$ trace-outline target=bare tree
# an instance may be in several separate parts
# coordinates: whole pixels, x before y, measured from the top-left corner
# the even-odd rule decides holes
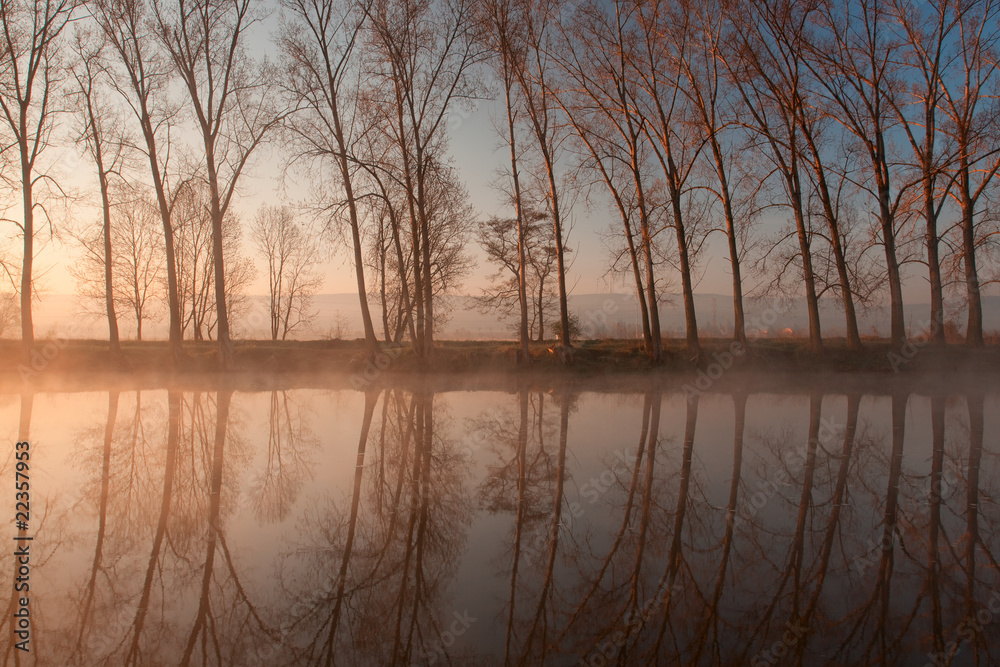
[[[79,136],[85,143],[96,168],[101,199],[102,221],[102,253],[104,280],[104,303],[109,330],[109,341],[112,354],[117,358],[122,359],[114,290],[111,209],[111,178],[120,173],[124,152],[124,137],[114,115],[116,112],[106,102],[101,81],[104,73],[103,51],[105,46],[103,33],[90,34],[85,32],[78,32],[75,39],[73,76],[76,83],[76,90],[72,93],[81,103],[78,111],[81,126]]]
[[[2,337],[11,330],[18,327],[20,314],[17,296],[12,292],[0,293],[0,337]]]
[[[414,323],[414,306],[410,291],[412,280],[412,254],[404,251],[404,241],[402,233],[402,212],[405,207],[398,199],[405,196],[398,188],[394,188],[388,174],[372,164],[368,164],[366,169],[375,187],[373,192],[365,201],[368,214],[376,226],[374,243],[370,247],[371,264],[378,277],[377,295],[381,304],[384,335],[386,342],[400,342],[405,331],[409,332],[411,341],[416,340],[416,331]]]
[[[214,225],[212,220],[210,187],[204,180],[195,178],[185,182],[176,192],[171,204],[171,215],[175,228],[178,289],[183,316],[182,331],[190,331],[194,340],[212,339],[217,326],[217,267],[214,250]],[[222,229],[222,246],[225,262],[224,295],[227,313],[235,308],[243,312],[250,306],[244,291],[253,277],[253,263],[241,254],[241,228],[239,219],[230,211],[224,219]],[[237,320],[237,313],[233,313],[233,321]]]
[[[523,106],[534,142],[534,147],[541,159],[542,178],[547,190],[545,200],[547,212],[552,221],[557,263],[557,282],[559,290],[559,315],[562,350],[561,358],[565,361],[571,360],[570,320],[568,308],[568,293],[566,287],[565,239],[566,207],[558,180],[558,167],[561,151],[561,144],[566,135],[564,124],[559,116],[559,107],[554,98],[553,63],[550,57],[560,5],[557,0],[520,0],[520,27],[523,31],[525,52],[519,65],[512,70],[521,88]]]
[[[336,172],[334,191],[343,191],[335,202],[322,201],[321,208],[334,211],[334,220],[346,206],[365,340],[372,353],[379,349],[367,297],[358,196],[359,167],[355,160],[355,142],[367,130],[358,106],[364,72],[360,65],[362,32],[371,0],[359,2],[336,0],[285,0],[283,5],[291,15],[291,22],[282,29],[281,44],[286,60],[286,86],[296,112],[290,116],[287,126],[295,139],[297,156],[322,174],[329,165]],[[330,190],[324,187],[319,190],[326,196]],[[272,336],[275,331],[272,319]]]
[[[488,260],[498,267],[489,286],[483,289],[483,294],[478,300],[479,308],[485,312],[496,312],[505,318],[514,313],[515,308],[519,309],[522,301],[520,294],[521,286],[521,270],[519,261],[521,229],[521,219],[514,219],[493,217],[482,222],[477,230],[477,239],[481,248],[485,251]],[[521,325],[520,319],[517,326],[520,333]],[[524,322],[526,330],[528,322]]]
[[[469,195],[455,168],[449,165],[434,164],[428,170],[426,188],[426,213],[429,223],[428,248],[431,295],[437,296],[455,292],[475,264],[466,251],[466,246],[477,224],[476,213],[469,200]],[[443,317],[439,317],[435,327],[443,326]]]
[[[825,145],[829,140],[829,134],[837,139],[837,132],[830,132],[833,123],[827,113],[808,104],[799,104],[796,108],[796,117],[802,141],[801,160],[807,165],[811,183],[810,197],[820,201],[820,217],[826,221],[827,237],[835,268],[845,317],[846,340],[848,348],[858,350],[862,347],[859,331],[847,251],[847,230],[841,215],[841,192],[849,185],[848,166],[836,170],[829,162],[831,158]],[[807,207],[808,215],[812,216],[812,207]],[[820,231],[814,229],[813,234],[821,235]],[[817,281],[822,276],[817,271]]]
[[[911,148],[919,175],[922,192],[922,211],[925,223],[925,241],[930,292],[931,324],[929,334],[930,340],[937,346],[945,346],[943,282],[941,271],[939,217],[946,198],[938,196],[939,183],[944,175],[943,168],[950,159],[947,148],[941,148],[938,136],[938,111],[942,101],[942,84],[954,55],[949,46],[959,16],[957,5],[949,0],[926,3],[927,15],[908,0],[893,0],[893,14],[904,37],[903,63],[911,72],[912,85],[900,88],[898,95],[889,96],[889,101]]]
[[[541,342],[544,338],[545,328],[553,309],[553,302],[558,302],[558,294],[549,278],[555,267],[555,248],[551,238],[552,227],[544,213],[531,209],[523,209],[522,230],[526,262],[525,273],[526,306],[528,311],[527,334]],[[519,235],[517,221],[513,219],[492,218],[479,224],[477,238],[488,259],[498,269],[491,277],[491,282],[477,299],[479,307],[483,312],[492,312],[504,317],[511,316],[520,305]]]
[[[246,49],[248,33],[257,21],[252,11],[252,0],[237,0],[231,3],[219,3],[212,0],[178,0],[176,8],[168,10],[163,4],[156,7],[157,33],[185,87],[189,104],[203,143],[205,168],[210,195],[210,212],[212,227],[213,280],[218,333],[219,364],[221,369],[231,369],[234,363],[228,310],[223,226],[238,184],[252,154],[283,116],[274,103],[275,96],[268,94],[274,74],[270,67],[253,61]]]
[[[415,328],[414,350],[421,359],[429,358],[433,350],[435,281],[431,254],[432,230],[430,191],[433,174],[444,162],[446,121],[449,110],[463,99],[469,99],[475,94],[476,82],[471,76],[471,68],[483,58],[474,13],[476,4],[470,0],[437,0],[429,3],[412,0],[376,0],[368,9],[371,45],[375,76],[370,94],[371,111],[375,114],[392,150],[380,160],[380,168],[391,173],[391,178],[405,189],[409,222],[414,284]]]
[[[311,299],[322,283],[322,274],[317,270],[322,258],[320,248],[310,233],[297,224],[289,207],[276,208],[264,205],[258,212],[251,226],[251,239],[261,256],[266,259],[268,271],[270,332],[272,340],[286,339],[288,334],[301,327],[307,327],[314,314],[310,312]]]
[[[3,33],[0,37],[0,103],[5,129],[9,128],[15,145],[11,147],[18,165],[16,180],[21,192],[23,220],[17,224],[23,238],[23,250],[20,280],[21,332],[23,349],[27,356],[34,347],[34,335],[31,304],[33,293],[33,264],[35,252],[35,213],[40,209],[44,217],[48,217],[38,197],[38,190],[50,186],[51,176],[39,159],[50,144],[56,115],[61,111],[57,105],[59,91],[65,72],[60,56],[60,36],[76,7],[76,0],[41,0],[35,3],[24,0],[0,0],[0,25]],[[8,146],[0,146],[0,153],[7,153]]]
[[[639,85],[632,66],[633,8],[624,3],[616,3],[607,11],[600,3],[589,3],[577,11],[570,32],[566,33],[559,49],[566,56],[557,57],[568,81],[566,86],[577,92],[562,92],[555,96],[569,121],[582,148],[584,169],[598,174],[597,178],[605,185],[623,225],[625,248],[635,281],[646,349],[654,363],[662,362],[662,346],[656,276],[652,203],[649,197],[652,178],[649,172],[652,151],[642,127],[647,121],[640,114],[636,104]]]
[[[693,115],[700,126],[715,169],[716,182],[709,187],[721,206],[728,246],[733,290],[734,340],[746,344],[746,337],[741,260],[741,228],[737,217],[739,206],[735,193],[737,182],[733,177],[730,153],[726,149],[737,114],[733,110],[734,94],[724,72],[724,67],[718,56],[726,39],[732,34],[726,3],[715,0],[695,0],[684,7],[692,19],[691,49],[678,49],[678,65],[686,80],[681,89],[691,102]]]
[[[954,143],[957,156],[949,168],[954,184],[949,193],[961,209],[961,252],[968,311],[966,344],[973,347],[983,347],[983,335],[981,286],[976,254],[980,242],[977,231],[977,217],[982,217],[979,202],[995,181],[1000,164],[996,143],[1000,127],[997,118],[996,98],[988,91],[996,84],[1000,62],[1000,3],[990,0],[959,4],[955,38],[958,51],[954,75],[945,77],[941,89],[942,107],[947,119],[942,130]]]
[[[697,217],[687,215],[691,208],[693,194],[690,179],[704,145],[696,127],[689,119],[691,113],[686,100],[684,74],[678,64],[691,56],[686,53],[691,47],[691,19],[682,7],[671,8],[666,2],[652,2],[637,11],[635,19],[638,31],[634,73],[638,80],[641,93],[636,102],[647,122],[642,127],[663,173],[666,189],[667,217],[675,231],[685,317],[686,345],[689,353],[696,359],[702,358],[694,300],[694,263],[704,237],[698,230]],[[653,234],[651,229],[643,234]]]
[[[891,147],[890,134],[897,120],[890,101],[893,94],[900,50],[898,41],[891,32],[891,19],[887,9],[874,0],[860,0],[845,6],[829,2],[820,2],[817,12],[806,19],[819,26],[821,38],[816,40],[803,62],[815,71],[816,86],[836,108],[834,116],[862,147],[874,188],[867,186],[877,205],[877,217],[885,259],[890,303],[891,337],[894,346],[902,345],[906,340],[900,262],[897,250],[898,222],[897,216],[905,189],[893,180],[896,175],[889,151]]]
[[[192,339],[198,341],[204,340],[214,297],[212,293],[214,282],[212,240],[212,223],[208,206],[207,188],[202,181],[191,180],[178,187],[174,193],[170,203],[171,221],[174,229],[177,285],[182,335],[187,336],[189,331]]]
[[[807,69],[801,52],[802,34],[806,27],[806,18],[802,11],[787,4],[776,6],[761,2],[753,4],[749,21],[733,23],[738,30],[724,55],[729,78],[741,95],[747,115],[744,125],[756,138],[758,148],[772,166],[783,191],[785,205],[791,210],[801,265],[808,314],[810,346],[814,352],[822,349],[818,296],[811,246],[813,233],[807,214],[808,182],[803,182],[802,147],[797,109],[804,103]],[[791,262],[784,261],[778,279]]]
[[[134,317],[136,329],[136,339],[142,341],[143,322],[153,317],[161,302],[165,300],[162,287],[166,270],[166,262],[158,209],[155,196],[141,188],[123,186],[118,194],[112,217],[112,224],[116,254],[115,263],[116,301]]]
[[[521,103],[518,94],[516,73],[524,58],[524,48],[517,25],[514,0],[492,0],[486,3],[484,36],[493,56],[491,63],[495,74],[500,80],[504,94],[504,141],[509,149],[510,159],[511,198],[514,208],[517,251],[516,266],[507,261],[507,253],[503,251],[503,231],[499,222],[482,230],[493,229],[499,232],[496,258],[505,266],[513,269],[520,315],[518,325],[521,364],[529,364],[531,359],[529,343],[526,243],[524,212],[519,167],[517,124]]]
[[[162,298],[161,289],[163,281],[164,259],[162,233],[158,228],[158,214],[154,197],[140,187],[118,183],[108,196],[111,203],[110,224],[113,269],[112,294],[117,315],[124,319],[134,319],[136,339],[142,341],[143,322],[150,320]],[[69,270],[77,282],[77,295],[82,297],[82,305],[87,311],[90,304],[94,304],[93,312],[99,315],[106,310],[106,270],[104,229],[89,225],[84,231],[72,234],[84,254]]]
[[[146,4],[127,0],[95,0],[93,7],[94,18],[107,38],[110,50],[115,54],[116,66],[111,80],[138,122],[142,137],[142,150],[148,162],[163,232],[168,317],[168,348],[171,357],[175,364],[183,358],[181,311],[176,270],[174,231],[171,222],[171,192],[169,175],[170,159],[170,137],[176,111],[168,98],[170,68],[149,26],[152,18]]]

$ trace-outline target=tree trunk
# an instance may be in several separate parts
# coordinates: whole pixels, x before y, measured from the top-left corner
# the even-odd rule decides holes
[[[650,320],[642,277],[630,223],[626,214],[623,218],[623,223],[626,233],[626,237],[637,293],[637,297],[640,313],[644,346],[649,354],[653,354],[653,341]]]
[[[393,244],[396,251],[400,285],[402,294],[403,306],[405,310],[405,325],[400,323],[400,327],[404,326],[408,327],[411,340],[411,344],[418,339],[414,325],[413,310],[413,306],[410,299],[405,267],[398,227],[398,220],[394,214],[390,214],[390,223],[392,227],[393,239]]]
[[[694,356],[696,360],[700,360],[701,352],[697,323],[687,241],[684,227],[681,217],[679,192],[677,197],[672,197],[674,213],[682,281],[682,289],[685,314],[686,344],[687,351]]]
[[[514,194],[514,200],[517,225],[518,249],[518,293],[520,312],[519,331],[520,359],[522,364],[529,364],[531,360],[528,330],[528,312],[526,274],[526,242],[524,213],[522,205],[516,149],[516,137],[511,96],[511,84],[508,79],[505,83],[505,98],[507,121],[508,137]]]
[[[101,181],[102,195],[104,211],[104,217],[103,234],[105,262],[105,304],[108,321],[110,350],[115,357],[121,358],[122,354],[117,318],[115,309],[113,289],[112,250],[110,212],[110,205],[107,192],[107,179],[102,174]]]
[[[924,178],[924,209],[926,225],[926,241],[930,291],[930,325],[929,337],[932,344],[939,347],[944,347],[946,343],[944,325],[943,288],[939,255],[939,240],[937,230],[937,217],[933,179],[930,173],[925,169]]]
[[[562,223],[559,211],[554,172],[547,156],[546,158],[546,169],[548,173],[553,217],[553,223],[556,251],[559,297],[561,336],[561,343],[564,348],[572,348],[565,275],[564,250],[562,236]],[[545,151],[546,157],[549,152]]]
[[[902,300],[900,272],[895,247],[895,234],[893,217],[889,204],[889,189],[887,184],[879,184],[879,191],[881,226],[887,268],[890,296],[891,340],[893,346],[898,347],[905,344],[906,338],[903,305]]]
[[[387,344],[393,341],[390,331],[386,282],[386,270],[387,250],[384,244],[380,246],[379,285],[379,289],[384,340]]]
[[[109,329],[109,344],[112,355],[120,362],[122,358],[119,335],[119,330],[115,308],[113,289],[113,265],[111,231],[111,208],[109,192],[108,173],[104,168],[103,136],[99,129],[92,101],[92,89],[84,88],[84,96],[92,146],[92,152],[97,169],[102,204],[103,222],[104,275],[105,279],[105,306]]]
[[[895,240],[894,218],[890,203],[889,170],[886,153],[884,133],[880,127],[875,130],[872,160],[876,176],[883,243],[886,259],[890,296],[891,342],[894,347],[905,345],[906,337],[899,265],[896,253]]]
[[[697,323],[687,239],[683,219],[680,186],[675,177],[677,171],[671,154],[667,145],[668,185],[671,201],[678,247],[679,259],[682,281],[682,292],[685,314],[686,346],[687,350],[698,362],[701,358],[701,351]]]
[[[212,243],[213,249],[214,288],[216,304],[218,355],[219,370],[231,370],[234,365],[234,353],[230,335],[227,298],[226,297],[225,272],[223,246],[223,213],[221,209],[219,188],[213,146],[206,140],[206,160],[208,168],[208,177],[211,195]]]
[[[396,96],[397,116],[397,127],[399,134],[400,157],[403,163],[404,181],[407,198],[410,226],[413,261],[414,303],[416,314],[414,330],[415,335],[411,336],[414,353],[420,361],[425,358],[425,346],[424,341],[425,323],[424,298],[421,245],[421,238],[417,214],[412,196],[414,183],[412,176],[409,151],[405,140],[406,136],[403,113],[403,101],[397,84]]]
[[[433,302],[433,286],[431,268],[430,241],[430,219],[427,213],[426,202],[426,169],[424,147],[416,136],[415,144],[416,208],[417,208],[421,246],[424,298],[424,313],[423,354],[425,359],[429,359],[433,352],[433,333],[434,325]]]
[[[720,186],[720,196],[723,206],[732,275],[733,289],[734,328],[733,339],[745,346],[747,342],[745,327],[745,317],[742,288],[742,281],[740,261],[736,238],[735,221],[724,158],[713,129],[710,129],[710,141]]]
[[[544,281],[540,279],[537,305],[538,313],[538,335],[537,340],[540,342],[544,341]]]
[[[803,269],[803,277],[805,285],[809,327],[810,350],[814,352],[819,352],[823,349],[818,302],[815,286],[815,277],[812,265],[809,236],[805,223],[801,190],[797,170],[793,160],[792,172],[786,176],[792,203]]]
[[[423,186],[423,177],[418,179],[419,200],[418,205],[421,220],[420,225],[422,237],[422,244],[424,283],[425,296],[424,303],[424,323],[425,327],[424,338],[424,356],[428,359],[433,355],[434,325],[433,300],[433,285],[431,271],[429,222],[425,210]]]
[[[32,285],[33,251],[33,208],[31,168],[27,158],[27,148],[26,140],[21,140],[21,162],[23,217],[23,255],[20,298],[21,312],[22,346],[26,360],[34,348],[34,337],[31,307]],[[22,137],[26,137],[26,129],[22,113]]]
[[[658,300],[656,294],[651,236],[647,219],[642,222],[642,241],[646,271],[646,297],[648,301],[648,308],[650,343],[650,354],[652,362],[657,363],[662,362],[662,339],[658,306]],[[643,218],[647,217],[643,213]]]
[[[974,210],[975,206],[971,196],[970,168],[967,155],[964,151],[960,159],[961,172],[959,182],[961,200],[963,248],[962,252],[968,303],[968,318],[966,336],[966,344],[971,347],[980,347],[984,346],[982,316],[982,305],[975,252],[976,248]]]
[[[636,195],[640,218],[641,238],[646,269],[646,297],[648,301],[649,335],[649,351],[652,363],[657,364],[663,361],[662,339],[656,289],[650,224],[639,162],[637,133],[629,120],[631,169],[634,183],[636,188]]]
[[[140,111],[140,118],[147,147],[152,176],[163,227],[165,258],[167,274],[167,285],[169,318],[168,345],[169,355],[175,364],[183,359],[180,302],[177,283],[177,263],[171,218],[171,210],[167,201],[164,183],[160,171],[156,149],[155,137],[144,99]]]
[[[334,124],[335,137],[338,144],[338,163],[345,192],[345,198],[347,203],[351,228],[356,279],[366,344],[371,354],[375,354],[380,350],[374,328],[367,298],[367,292],[364,271],[359,219],[348,160],[346,143],[341,124],[335,91],[331,91],[332,109]]]
[[[801,107],[799,111],[800,124],[811,153],[810,164],[816,177],[816,187],[820,197],[830,236],[830,241],[834,254],[842,296],[842,302],[845,315],[845,327],[847,348],[858,351],[862,348],[852,290],[838,222],[834,212],[832,199],[826,179],[826,174],[811,128],[807,124]]]
[[[120,344],[120,335],[114,301],[113,284],[113,259],[112,252],[110,203],[109,190],[107,175],[104,170],[103,159],[95,140],[95,157],[98,169],[102,201],[103,215],[104,274],[105,280],[105,305],[109,328],[109,341],[111,354],[118,360],[122,360],[122,352]]]
[[[933,153],[935,141],[936,117],[935,95],[928,94],[925,104],[925,129],[923,153],[921,157],[923,176],[924,211],[926,227],[926,239],[930,294],[930,324],[929,339],[932,345],[943,348],[946,344],[944,325],[943,287],[939,253],[939,239],[937,229],[937,210],[935,204],[935,174],[933,162]],[[938,80],[936,75],[934,81]]]

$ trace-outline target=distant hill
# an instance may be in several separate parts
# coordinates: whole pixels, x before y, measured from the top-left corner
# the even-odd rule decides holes
[[[586,337],[635,337],[642,330],[635,296],[629,293],[570,295],[569,309],[579,320]],[[35,327],[38,336],[59,335],[102,338],[106,336],[106,326],[100,318],[88,316],[82,312],[78,299],[75,295],[49,294],[36,304]],[[493,315],[480,313],[472,296],[448,296],[441,302],[449,316],[438,337],[450,339],[514,339],[515,320],[501,321]],[[356,338],[362,335],[359,303],[356,293],[316,295],[312,308],[317,314],[310,329],[298,333],[296,338]],[[748,300],[745,305],[748,332],[752,335],[805,335],[809,329],[804,299],[797,299],[784,306],[772,301]],[[733,327],[732,300],[729,295],[701,294],[695,297],[699,333],[706,335],[729,335]],[[250,316],[235,324],[236,334],[243,338],[268,338],[266,296],[253,296]],[[660,310],[661,331],[665,337],[683,337],[685,328],[683,307],[680,295],[666,295]],[[888,307],[878,307],[859,313],[859,325],[862,335],[887,335],[889,330]],[[836,300],[827,299],[821,304],[821,324],[824,336],[844,335],[843,315]],[[911,334],[918,334],[926,328],[930,310],[928,304],[908,304],[906,308],[906,322]],[[984,327],[986,331],[1000,331],[1000,296],[984,296]],[[143,333],[146,339],[166,338],[166,321],[144,322]],[[124,317],[121,326],[123,337],[134,338],[134,326]],[[381,334],[381,315],[376,303],[371,303],[377,331]],[[965,313],[960,311],[950,316],[963,329]]]

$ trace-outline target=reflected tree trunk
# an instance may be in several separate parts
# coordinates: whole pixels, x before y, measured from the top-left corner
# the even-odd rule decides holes
[[[529,437],[529,396],[527,387],[522,387],[518,395],[519,415],[517,450],[516,456],[518,469],[517,496],[512,563],[509,592],[509,605],[504,650],[504,666],[509,665],[511,658],[511,647],[516,606],[516,587],[521,553],[522,535],[527,507],[527,445]]]
[[[699,395],[691,395],[687,399],[685,427],[681,468],[677,502],[674,518],[672,539],[667,558],[667,568],[657,589],[658,591],[666,586],[663,596],[663,616],[652,654],[658,659],[663,641],[669,624],[671,604],[673,600],[673,594],[680,589],[680,583],[677,578],[682,562],[682,536],[688,503],[693,450],[699,403]]]
[[[560,531],[562,527],[562,510],[563,506],[569,414],[573,396],[565,394],[560,397],[560,422],[555,484],[548,554],[543,580],[536,609],[524,645],[524,651],[520,662],[524,664],[535,661],[544,663],[549,646],[546,640],[546,634],[549,625],[547,616],[549,611],[550,598],[553,594],[556,557],[558,553]],[[536,654],[532,654],[532,648],[537,635],[541,650]],[[564,339],[564,343],[568,344],[568,339]]]
[[[944,463],[945,435],[945,400],[943,396],[935,395],[931,399],[932,443],[932,460],[929,484],[929,533],[928,546],[927,585],[931,599],[931,618],[932,642],[935,652],[939,653],[943,651],[945,642],[944,637],[942,615],[942,604],[940,592],[942,571],[939,541],[942,529],[942,483]]]
[[[887,623],[891,593],[891,586],[895,563],[895,542],[898,529],[899,500],[905,430],[905,420],[908,397],[907,393],[895,392],[891,398],[892,447],[890,457],[881,535],[878,570],[871,595],[866,603],[856,610],[856,621],[848,633],[841,647],[842,652],[851,642],[860,647],[864,639],[857,634],[865,627],[874,627],[873,636],[862,646],[868,662],[872,661],[872,652],[877,650],[877,655],[885,656],[892,640],[888,635]],[[876,619],[870,618],[874,611]]]
[[[800,617],[800,623],[808,629],[816,613],[827,577],[828,569],[837,535],[840,530],[840,517],[847,493],[847,486],[856,436],[861,395],[857,393],[848,394],[847,414],[839,465],[834,492],[830,502],[831,506],[831,513],[822,544],[817,571],[813,578],[815,582],[815,587],[805,610]],[[804,659],[808,635],[804,635],[796,645],[796,653],[800,662]]]
[[[211,614],[210,588],[214,572],[215,557],[220,534],[221,496],[225,448],[232,390],[220,390],[217,394],[214,446],[211,462],[210,500],[208,521],[209,527],[199,605],[194,624],[190,632],[181,663],[186,666],[190,664],[198,637],[203,631],[207,632],[206,626],[214,624],[214,618],[210,618]],[[215,642],[214,629],[211,633]]]
[[[160,511],[135,618],[132,624],[132,639],[124,661],[128,665],[140,665],[143,660],[140,646],[140,642],[146,619],[153,582],[166,530],[170,512],[175,470],[177,463],[177,453],[180,436],[181,394],[171,390],[168,394],[168,424],[163,486]]]
[[[739,492],[742,470],[743,446],[746,416],[747,393],[740,392],[732,396],[734,407],[733,466],[726,512],[725,530],[721,545],[722,553],[720,563],[711,596],[707,603],[706,614],[701,628],[697,634],[698,644],[692,662],[698,665],[710,635],[716,639],[709,649],[715,663],[721,662],[719,640],[719,616],[718,609],[725,585],[732,550],[735,531],[738,522]]]
[[[980,499],[980,468],[983,456],[984,418],[984,397],[982,393],[971,393],[966,397],[969,422],[969,454],[967,474],[966,528],[964,557],[966,579],[965,596],[966,618],[980,620],[979,612],[980,608],[975,599],[976,577],[976,552],[981,547],[986,547],[982,543],[979,529]],[[979,664],[979,655],[982,643],[987,645],[991,642],[979,632],[973,639],[973,650],[976,655],[976,664]]]
[[[93,561],[81,613],[80,625],[74,653],[79,654],[82,649],[93,601],[98,573],[101,569],[106,531],[110,478],[111,451],[113,440],[114,429],[117,419],[119,399],[119,392],[113,390],[109,395],[109,402],[103,442],[101,477],[98,518],[98,530]]]
[[[350,514],[347,535],[343,550],[340,566],[336,579],[335,603],[329,621],[329,631],[320,656],[324,664],[334,664],[336,654],[336,634],[339,627],[351,555],[353,550],[359,513],[366,449],[372,420],[380,391],[365,392],[365,406],[357,453]]]
[[[576,606],[572,615],[566,623],[557,643],[561,642],[588,607],[608,573],[614,571],[615,558],[620,552],[630,528],[635,524],[633,516],[637,497],[641,492],[639,526],[635,531],[637,535],[636,552],[631,575],[627,581],[628,595],[624,605],[613,612],[601,610],[601,622],[605,629],[590,642],[590,652],[606,640],[620,622],[623,616],[628,615],[624,627],[631,628],[636,620],[643,555],[651,518],[655,452],[658,441],[659,424],[662,396],[658,391],[645,393],[638,448],[632,464],[632,471],[620,525],[614,540],[597,573],[593,576],[591,584]],[[628,633],[621,643],[620,660],[627,649]],[[640,488],[643,457],[646,457],[644,486]]]

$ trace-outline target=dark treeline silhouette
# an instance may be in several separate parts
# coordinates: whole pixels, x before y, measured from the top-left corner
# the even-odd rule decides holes
[[[610,215],[608,273],[635,287],[645,347],[653,363],[663,358],[659,311],[669,290],[679,289],[690,356],[702,357],[693,293],[719,236],[732,278],[732,337],[746,343],[745,298],[804,298],[811,349],[822,350],[821,300],[841,305],[847,347],[860,349],[859,311],[887,302],[893,346],[919,335],[944,346],[946,327],[962,328],[969,347],[984,344],[982,290],[995,281],[1000,122],[994,97],[1000,59],[1000,5],[994,0],[877,1],[578,0],[281,0],[274,61],[259,56],[269,19],[264,2],[11,0],[0,3],[4,59],[0,63],[0,152],[5,195],[22,195],[14,232],[24,242],[19,259],[3,258],[5,273],[18,296],[24,353],[33,352],[34,259],[61,220],[57,210],[79,207],[60,185],[60,144],[79,144],[99,185],[101,220],[72,228],[86,259],[73,269],[94,312],[108,319],[110,350],[120,357],[118,318],[134,319],[137,339],[144,319],[166,314],[172,358],[181,360],[183,337],[217,339],[221,368],[233,367],[233,329],[247,320],[245,288],[253,273],[240,241],[251,222],[240,220],[232,207],[260,149],[268,143],[290,176],[306,176],[310,185],[300,224],[291,210],[262,209],[251,233],[269,274],[271,338],[309,325],[309,298],[322,282],[314,269],[323,251],[313,238],[332,239],[353,263],[367,353],[408,340],[419,360],[429,360],[448,305],[440,299],[474,269],[468,243],[476,238],[496,272],[479,305],[516,322],[520,361],[530,362],[529,339],[555,332],[560,359],[569,363],[580,316],[568,310],[573,207],[585,200],[594,218]],[[479,100],[490,102],[503,164],[493,180],[503,206],[480,220],[450,156],[450,140]],[[904,281],[927,281],[931,318],[908,333],[903,304]]]
[[[249,395],[180,391],[109,392],[106,413],[84,416],[64,490],[81,484],[82,502],[49,502],[34,537],[46,558],[33,562],[32,580],[52,582],[31,597],[35,647],[61,664],[429,664],[466,661],[523,665],[582,660],[584,664],[807,664],[831,659],[843,664],[950,663],[988,665],[1000,658],[990,628],[1000,616],[997,570],[997,472],[984,418],[995,397],[979,393],[799,394],[788,397],[784,420],[748,417],[773,395],[741,392],[693,397],[661,390],[612,397],[520,388],[456,420],[450,395],[387,389],[347,396],[358,409],[340,455],[347,462],[335,485],[310,483],[321,455],[313,406],[330,398],[307,390]],[[19,438],[31,440],[39,399],[21,394]],[[614,413],[616,440],[602,445],[586,428]],[[75,560],[63,573],[51,571],[67,557]]]

